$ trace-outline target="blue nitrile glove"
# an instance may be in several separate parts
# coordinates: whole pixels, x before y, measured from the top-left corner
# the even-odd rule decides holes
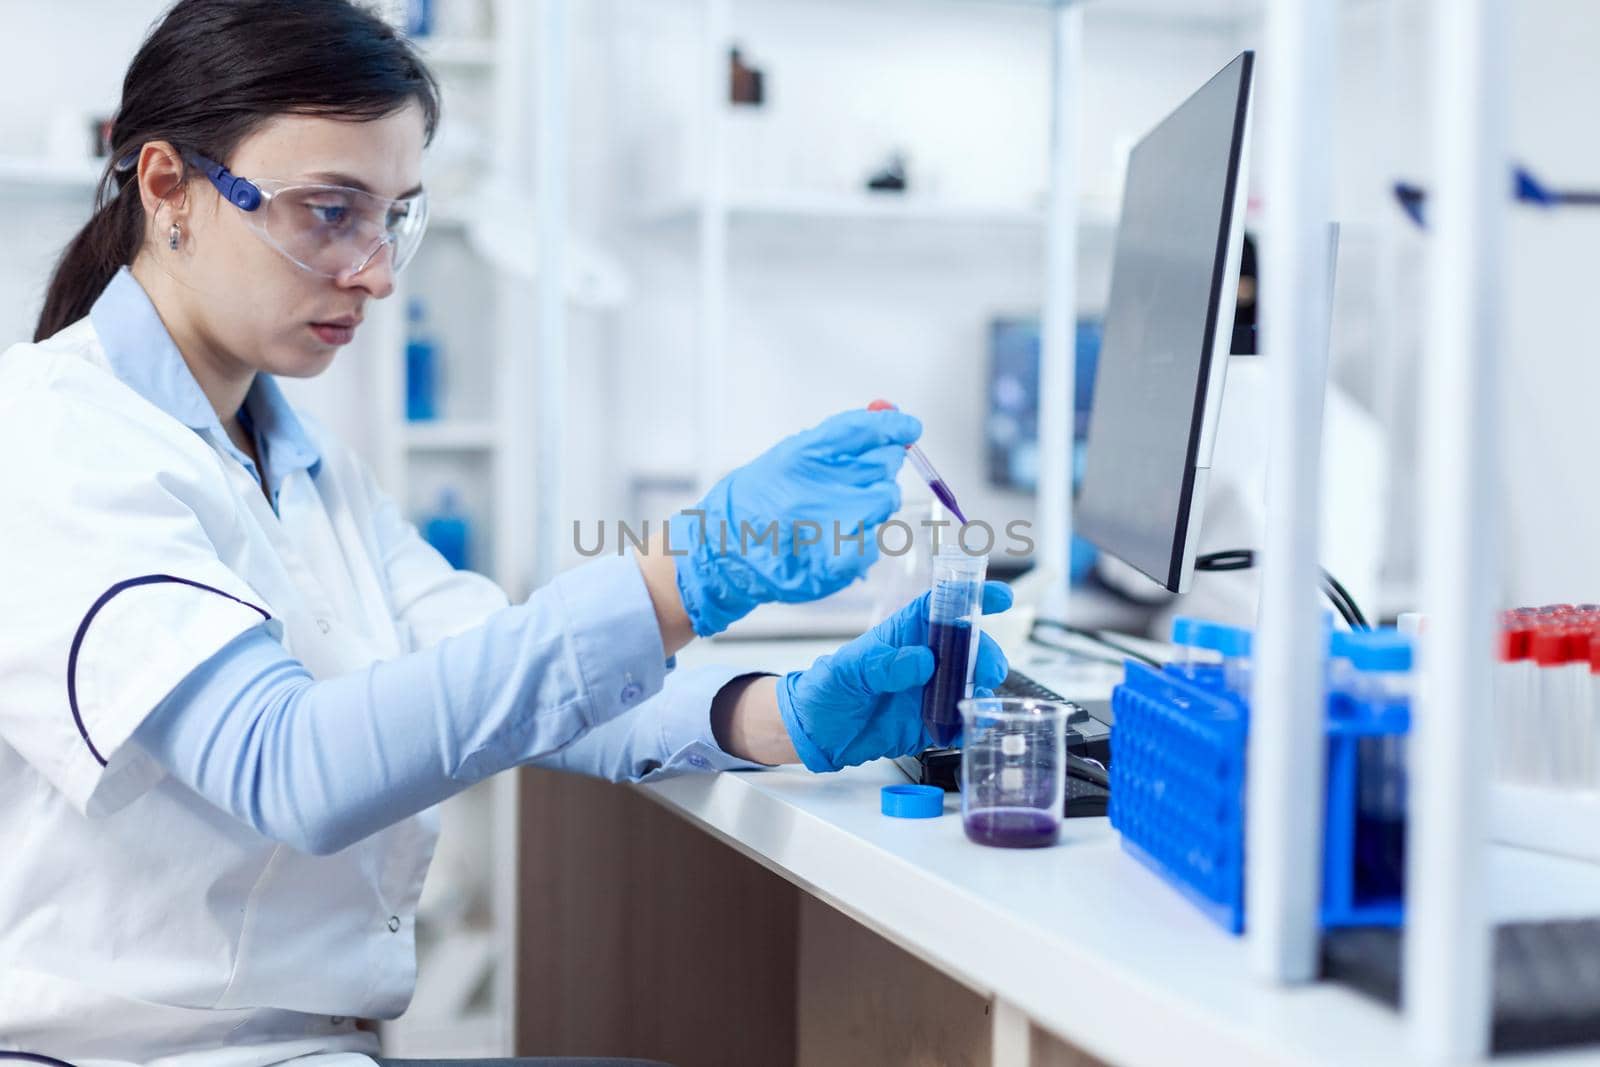
[[[805,602],[831,595],[865,573],[879,555],[875,530],[900,508],[900,493],[895,481],[908,444],[920,437],[921,422],[900,412],[855,410],[835,415],[815,427],[787,438],[717,483],[696,508],[676,515],[669,522],[669,551],[681,554],[676,562],[677,587],[695,633],[703,637],[717,634],[763,602]]]
[[[934,656],[927,644],[929,594],[924,594],[859,638],[830,655],[820,657],[810,668],[780,677],[776,690],[781,718],[804,765],[814,772],[832,771],[882,757],[914,754],[930,743],[921,716],[923,686],[933,676]],[[1009,666],[1002,651],[987,633],[982,633],[974,678],[975,695],[987,696],[1005,677]],[[988,581],[983,592],[983,613],[993,614],[1011,607],[1012,591],[1002,582]]]

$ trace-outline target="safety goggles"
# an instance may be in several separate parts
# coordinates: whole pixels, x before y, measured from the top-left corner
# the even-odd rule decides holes
[[[236,177],[218,162],[192,154],[189,159],[202,169],[223,198],[242,211],[246,222],[264,241],[302,269],[328,278],[347,277],[361,272],[387,247],[393,272],[399,273],[415,254],[426,229],[428,206],[425,192],[405,199],[389,199],[352,187]]]

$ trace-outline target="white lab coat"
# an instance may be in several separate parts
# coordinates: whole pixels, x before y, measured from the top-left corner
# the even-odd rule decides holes
[[[453,571],[415,534],[358,461],[330,435],[310,427],[323,458],[316,478],[297,470],[283,483],[277,516],[247,472],[209,440],[157,408],[112,374],[91,321],[86,318],[42,344],[13,346],[0,360],[0,773],[0,1049],[70,1050],[76,1064],[255,1067],[319,1051],[306,1067],[368,1067],[376,1036],[355,1030],[351,1017],[391,1017],[404,1010],[413,989],[415,909],[437,832],[431,811],[404,820],[332,856],[310,856],[266,839],[172,780],[128,738],[145,716],[188,672],[267,615],[289,652],[319,678],[345,673],[474,626],[506,604],[500,589],[479,576]],[[110,1048],[94,1035],[107,1029],[124,1034]]]

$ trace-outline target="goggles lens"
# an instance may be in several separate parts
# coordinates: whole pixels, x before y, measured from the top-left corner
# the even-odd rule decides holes
[[[266,196],[261,208],[251,220],[273,244],[300,265],[313,272],[332,277],[358,272],[387,250],[393,271],[398,272],[412,259],[424,233],[428,214],[425,193],[405,200],[393,200],[342,186],[288,185],[274,188],[275,182],[257,182]]]

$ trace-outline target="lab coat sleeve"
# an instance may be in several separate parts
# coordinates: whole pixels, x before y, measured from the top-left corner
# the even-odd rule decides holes
[[[333,678],[316,680],[273,639],[261,632],[244,635],[183,681],[140,726],[134,740],[182,783],[269,838],[313,854],[329,854],[437,802],[485,776],[559,751],[661,686],[661,648],[638,569],[631,560],[614,560],[566,574],[526,603],[496,613],[486,624],[414,653]],[[613,614],[642,600],[650,622],[634,632]],[[636,659],[640,683],[619,683],[602,657],[623,664]],[[711,700],[696,690],[685,698]]]
[[[404,518],[396,502],[378,486],[370,471],[363,467],[360,475],[370,502],[379,559],[389,592],[391,612],[411,651],[421,650],[482,623],[509,602],[504,590],[484,575],[456,569],[420,536],[416,526]]]
[[[0,736],[85,815],[115,812],[160,779],[163,770],[128,738],[145,717],[188,673],[243,632],[262,625],[281,633],[253,589],[219,559],[218,540],[239,536],[239,520],[222,471],[192,431],[129,402],[124,388],[108,375],[74,373],[38,350],[20,350],[0,363],[0,546]]]
[[[725,685],[752,672],[727,667],[707,666],[673,672],[660,693],[631,711],[590,732],[556,754],[534,761],[538,766],[578,773],[618,782],[641,782],[686,772],[756,769],[765,766],[729,755],[718,746],[711,723],[711,707],[716,696]]]

